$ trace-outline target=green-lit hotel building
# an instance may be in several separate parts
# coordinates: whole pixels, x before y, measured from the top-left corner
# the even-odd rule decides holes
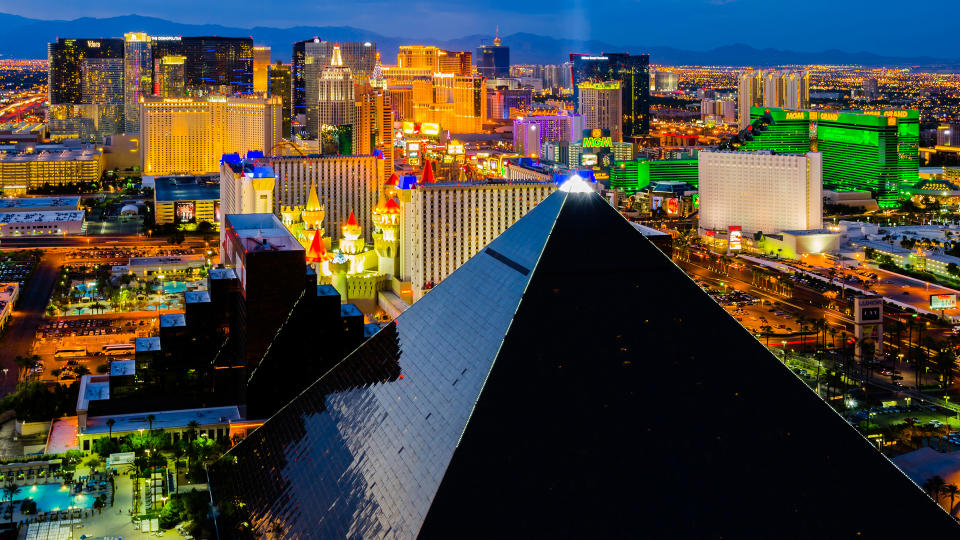
[[[655,160],[643,159],[638,159],[630,161],[619,162],[610,171],[610,187],[622,190],[628,194],[632,194],[645,189],[650,185],[660,181],[679,181],[686,182],[695,188],[698,184],[698,159]]]
[[[914,110],[867,111],[796,111],[773,108],[753,107],[751,111],[751,124],[766,123],[766,130],[755,131],[752,140],[746,140],[737,149],[744,151],[770,150],[787,153],[823,152],[823,188],[842,191],[868,190],[874,193],[881,207],[894,206],[902,185],[911,186],[918,181],[919,112]]]

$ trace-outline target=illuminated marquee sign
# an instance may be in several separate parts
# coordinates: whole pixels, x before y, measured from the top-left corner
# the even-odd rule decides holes
[[[797,111],[786,112],[786,119],[791,120],[806,119],[806,113],[801,111],[797,112]]]
[[[582,147],[586,148],[608,148],[612,147],[612,137],[606,136],[608,137],[587,137],[583,139]]]
[[[957,307],[957,295],[952,293],[950,294],[940,294],[930,295],[930,310],[936,310],[953,309]]]
[[[864,111],[864,114],[868,115],[877,116],[884,116],[890,118],[908,118],[909,112],[905,110],[894,110],[878,111],[874,111]]]
[[[179,36],[153,36],[152,40],[157,41],[181,41],[181,37]]]
[[[836,121],[840,118],[838,113],[820,113],[819,115],[819,119],[821,120],[828,121]]]
[[[421,132],[426,135],[438,135],[440,130],[439,124],[433,123],[422,123],[421,126]]]
[[[88,48],[100,48],[101,44],[99,41],[92,41],[88,40],[86,43]]]
[[[739,226],[728,226],[729,236],[729,250],[738,250],[742,249],[742,228]]]

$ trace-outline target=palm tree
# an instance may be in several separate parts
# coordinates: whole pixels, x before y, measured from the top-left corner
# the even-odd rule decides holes
[[[116,422],[116,420],[112,418],[109,418],[106,422],[106,424],[108,428],[108,436],[111,441],[112,441],[112,429]]]
[[[945,485],[941,488],[941,492],[945,495],[949,496],[950,500],[950,505],[948,509],[948,513],[953,516],[954,512],[954,501],[958,494],[960,494],[960,488],[954,484],[950,483]]]
[[[146,417],[147,423],[148,421],[149,430],[152,431],[152,425],[156,417],[154,414],[148,414]]]
[[[199,423],[195,420],[191,420],[187,425],[188,429],[187,433],[190,441],[194,440],[196,438],[197,430],[199,427]]]
[[[935,475],[925,481],[922,486],[925,492],[939,504],[941,493],[946,483],[940,475]]]
[[[760,327],[761,332],[764,333],[766,340],[766,345],[769,349],[769,344],[770,334],[771,334],[773,330],[772,326],[768,325],[765,325]]]

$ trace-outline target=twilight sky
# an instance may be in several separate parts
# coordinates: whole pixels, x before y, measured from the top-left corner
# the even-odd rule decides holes
[[[491,33],[498,23],[503,35],[519,32],[600,40],[622,45],[665,46],[696,50],[737,43],[802,51],[819,51],[834,48],[852,52],[866,51],[899,56],[914,55],[960,58],[960,41],[952,38],[955,22],[960,16],[960,0],[931,0],[911,4],[898,0],[619,0],[511,0],[407,0],[99,0],[0,0],[0,12],[41,19],[71,19],[81,17],[107,17],[134,13],[188,23],[213,23],[236,27],[317,25],[322,26],[352,26],[371,30],[387,36],[453,38],[476,33]]]

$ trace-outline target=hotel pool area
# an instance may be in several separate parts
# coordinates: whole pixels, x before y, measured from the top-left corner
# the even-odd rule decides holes
[[[60,484],[40,484],[42,485],[24,486],[19,488],[14,498],[15,502],[29,498],[35,500],[39,512],[46,512],[76,508],[84,509],[91,508],[95,499],[93,495],[85,494],[71,495],[69,488]]]

